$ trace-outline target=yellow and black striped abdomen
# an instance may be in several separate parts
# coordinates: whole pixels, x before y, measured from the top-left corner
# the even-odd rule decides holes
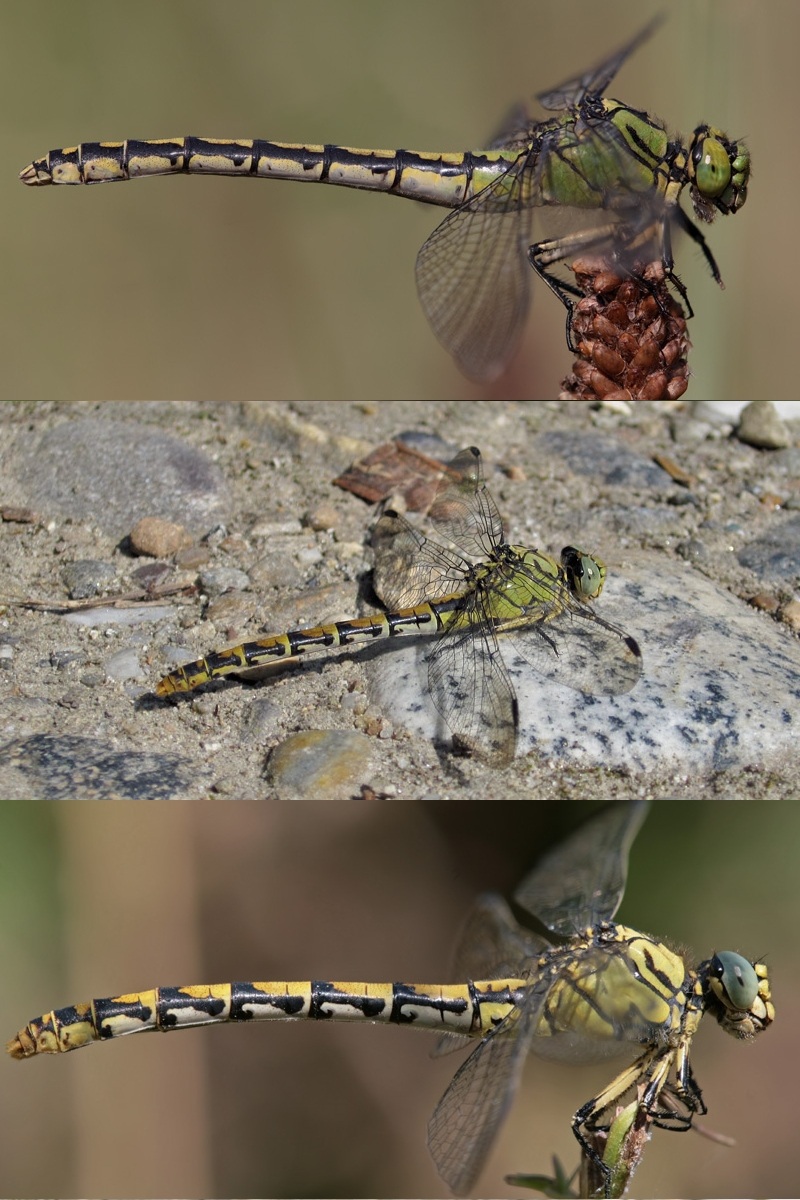
[[[32,1020],[6,1047],[12,1057],[23,1058],[39,1053],[65,1052],[93,1042],[145,1031],[162,1031],[221,1022],[299,1019],[371,1021],[413,1025],[431,1030],[479,1037],[498,1024],[521,1002],[526,984],[524,980],[514,979],[454,985],[315,981],[287,982],[244,982],[164,988],[103,999],[63,1008]]]
[[[505,171],[518,158],[518,151],[496,150],[453,153],[414,152],[402,149],[361,149],[332,145],[312,145],[255,139],[230,140],[194,137],[89,143],[53,150],[21,171],[20,179],[28,185],[102,183],[155,175],[186,173],[283,179],[330,184],[393,193],[448,207],[457,207]]]
[[[231,648],[215,652],[185,665],[163,677],[156,686],[155,695],[160,696],[189,691],[219,676],[266,665],[277,660],[300,656],[304,652],[338,647],[361,641],[372,641],[391,637],[407,631],[418,634],[435,634],[445,626],[458,601],[457,596],[389,613],[382,613],[279,634],[240,644]]]

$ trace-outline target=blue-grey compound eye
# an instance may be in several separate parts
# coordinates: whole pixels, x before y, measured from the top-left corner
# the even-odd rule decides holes
[[[599,596],[605,582],[607,570],[602,561],[572,546],[563,548],[561,555],[561,563],[568,577],[571,589],[579,600],[594,600]]]
[[[759,987],[759,980],[751,963],[743,957],[733,952],[720,952],[713,957],[712,966],[732,1007],[744,1011],[749,1010],[757,998]]]

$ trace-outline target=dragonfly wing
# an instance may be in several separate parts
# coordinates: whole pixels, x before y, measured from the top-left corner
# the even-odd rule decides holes
[[[487,144],[487,149],[506,149],[513,146],[517,146],[521,148],[530,144],[536,122],[533,122],[526,106],[522,103],[518,103],[511,108],[500,126],[495,132]]]
[[[466,1195],[472,1189],[517,1089],[525,1060],[548,989],[545,985],[528,993],[524,1010],[514,1010],[497,1029],[491,1030],[461,1066],[433,1113],[428,1126],[428,1145],[440,1176],[456,1196]]]
[[[459,744],[469,750],[476,751],[497,766],[508,765],[514,758],[518,720],[516,697],[491,626],[480,618],[475,604],[468,604],[468,597],[462,610],[455,616],[445,632],[437,639],[428,655],[428,681],[432,702]]]
[[[619,907],[626,884],[630,847],[647,814],[649,801],[622,801],[610,804],[547,854],[519,885],[514,894],[515,901],[555,933],[568,936],[613,917]]]
[[[436,598],[459,593],[465,587],[465,574],[471,565],[457,553],[426,537],[395,512],[387,512],[378,521],[372,534],[372,546],[374,553],[373,585],[378,596],[388,609],[411,607]]]
[[[518,977],[523,963],[538,956],[550,945],[545,939],[519,925],[505,900],[498,895],[489,893],[478,897],[469,913],[457,943],[453,964],[453,978],[478,980]]]
[[[482,455],[476,446],[464,449],[448,464],[428,512],[428,517],[440,531],[462,551],[474,557],[487,558],[497,544],[503,541],[503,525],[499,511],[485,483]]]
[[[446,217],[427,239],[416,258],[416,277],[420,302],[435,334],[466,375],[479,382],[489,382],[501,375],[514,353],[529,306],[529,266],[525,255],[530,238],[530,218],[519,177],[526,167],[529,155],[523,151],[507,171]]]
[[[537,934],[520,926],[505,900],[497,894],[488,893],[478,897],[471,909],[460,934],[453,960],[451,975],[453,979],[485,980],[524,977],[528,975],[531,964],[550,944]],[[461,1035],[448,1033],[441,1035],[431,1057],[438,1057],[462,1048],[467,1038]]]
[[[570,79],[554,88],[537,94],[537,99],[542,106],[549,110],[565,111],[578,106],[587,95],[602,95],[626,59],[646,40],[650,37],[663,20],[663,16],[659,15],[650,22],[632,39],[610,57],[581,75]]]
[[[640,679],[642,670],[642,654],[637,642],[623,630],[599,617],[587,606],[573,599],[564,587],[562,597],[546,607],[540,616],[534,615],[529,627],[520,626],[509,631],[508,641],[511,649],[544,676],[590,695],[618,695],[630,691]]]

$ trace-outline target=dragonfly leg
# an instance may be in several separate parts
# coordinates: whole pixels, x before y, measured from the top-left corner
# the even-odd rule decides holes
[[[686,309],[687,319],[691,319],[695,315],[688,297],[687,289],[674,270],[674,259],[672,249],[670,220],[664,220],[662,225],[661,256],[666,277],[678,293]],[[704,249],[710,254],[702,234],[685,215],[683,211],[678,207],[679,220],[682,218],[687,221],[693,232],[699,237]],[[662,303],[657,293],[653,293],[665,318],[669,316]],[[716,271],[716,264],[712,258],[712,270]]]
[[[571,331],[574,298],[582,298],[583,292],[574,284],[561,278],[548,269],[553,266],[601,244],[606,244],[619,228],[616,224],[606,226],[536,243],[528,248],[528,258],[532,267],[563,304],[566,310],[566,339],[569,350],[574,354],[577,349],[573,342]]]
[[[700,248],[707,263],[714,279],[720,287],[724,288],[724,284],[716,261],[701,230],[686,214],[682,209],[678,206],[676,216],[679,225]],[[672,279],[671,269],[668,273]],[[670,269],[672,264],[670,254]]]

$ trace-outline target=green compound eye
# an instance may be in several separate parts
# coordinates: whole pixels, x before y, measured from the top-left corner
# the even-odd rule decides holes
[[[712,199],[720,197],[731,182],[731,165],[728,152],[722,142],[714,137],[708,136],[698,141],[693,151],[693,155],[696,186],[703,196]]]
[[[602,561],[574,547],[565,547],[561,553],[561,563],[567,575],[570,588],[578,600],[594,600],[599,596],[605,582],[607,570]]]
[[[750,1010],[758,995],[759,983],[755,970],[750,962],[738,954],[731,952],[719,952],[712,960],[712,966],[716,977],[713,986],[719,997],[727,1006],[743,1011]]]

